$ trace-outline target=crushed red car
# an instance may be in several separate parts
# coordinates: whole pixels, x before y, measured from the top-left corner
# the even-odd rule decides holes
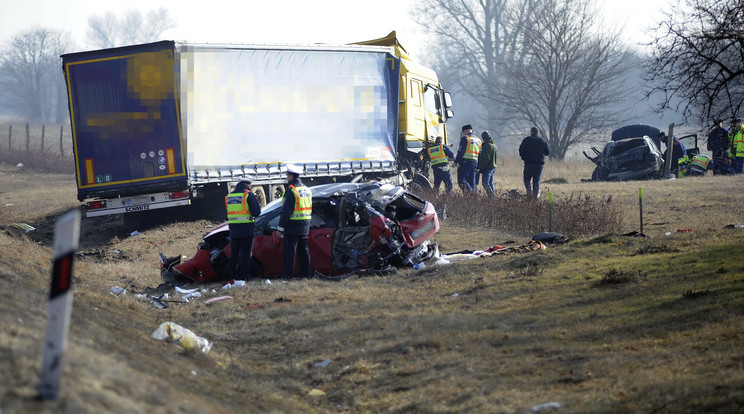
[[[308,243],[311,257],[311,269],[318,278],[341,278],[362,272],[384,272],[402,266],[412,266],[438,255],[438,246],[428,240],[439,231],[439,221],[433,205],[399,186],[375,183],[343,183],[319,185],[311,188],[313,195],[313,209]],[[229,279],[227,265],[230,255],[230,243],[228,225],[224,223],[206,233],[193,258],[181,263],[180,256],[166,257],[161,253],[161,273],[165,282],[194,281],[202,283]],[[281,209],[281,199],[265,205],[257,219],[250,274],[255,278],[280,277],[283,272],[283,241],[276,230]],[[297,265],[294,274],[300,274]]]

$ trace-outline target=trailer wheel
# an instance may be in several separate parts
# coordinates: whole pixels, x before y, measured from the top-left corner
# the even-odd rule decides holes
[[[260,206],[263,207],[267,204],[267,199],[265,190],[263,186],[257,186],[252,188],[253,192],[256,197],[258,201]]]
[[[272,201],[278,199],[283,198],[285,190],[285,187],[282,185],[272,185],[271,187]]]

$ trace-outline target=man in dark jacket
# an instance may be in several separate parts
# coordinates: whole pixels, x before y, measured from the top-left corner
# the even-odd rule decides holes
[[[225,199],[230,239],[229,275],[232,279],[251,280],[250,268],[255,226],[255,218],[261,214],[261,207],[256,197],[251,190],[252,179],[243,178],[236,185],[234,189]]]
[[[713,126],[710,131],[707,142],[707,149],[711,152],[713,157],[722,157],[723,152],[727,150],[728,142],[728,131],[722,124],[724,123],[721,119],[716,119]]]
[[[545,156],[549,156],[549,146],[546,140],[539,135],[539,129],[533,126],[530,131],[530,136],[524,138],[520,145],[519,150],[520,157],[524,162],[523,178],[527,194],[536,197],[540,197],[540,182],[545,160]]]
[[[283,203],[277,230],[284,235],[284,268],[283,279],[286,283],[293,277],[295,263],[295,254],[299,256],[300,277],[310,278],[310,257],[308,241],[312,212],[312,194],[310,189],[304,186],[300,178],[302,170],[299,166],[289,164],[286,171],[288,184],[282,202]]]
[[[494,142],[488,131],[484,131],[481,135],[483,142],[480,153],[479,153],[477,170],[479,171],[482,176],[482,184],[489,197],[494,197],[495,191],[493,181],[494,174],[497,164],[497,147]]]

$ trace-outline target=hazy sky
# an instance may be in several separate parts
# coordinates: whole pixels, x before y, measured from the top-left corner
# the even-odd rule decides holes
[[[265,43],[322,43],[343,44],[385,36],[392,30],[397,30],[399,40],[414,57],[424,52],[421,47],[424,37],[408,16],[411,5],[417,0],[276,0],[208,1],[128,0],[115,2],[98,0],[0,0],[0,44],[6,44],[17,32],[38,26],[69,31],[81,50],[89,49],[86,40],[87,18],[92,15],[101,15],[108,11],[123,13],[134,8],[144,12],[162,7],[168,9],[177,26],[164,33],[164,39],[200,42]],[[625,25],[625,33],[632,42],[643,42],[642,31],[661,17],[659,11],[673,0],[597,0],[598,6],[603,10],[605,21],[612,26]]]

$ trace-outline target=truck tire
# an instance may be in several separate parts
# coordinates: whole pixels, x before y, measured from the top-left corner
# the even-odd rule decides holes
[[[430,181],[423,175],[417,174],[413,178],[408,184],[408,190],[415,194],[422,195],[420,194],[424,193],[431,191],[433,187]]]
[[[260,206],[263,207],[267,204],[267,199],[265,190],[263,186],[256,186],[252,188],[252,190],[258,201]]]

